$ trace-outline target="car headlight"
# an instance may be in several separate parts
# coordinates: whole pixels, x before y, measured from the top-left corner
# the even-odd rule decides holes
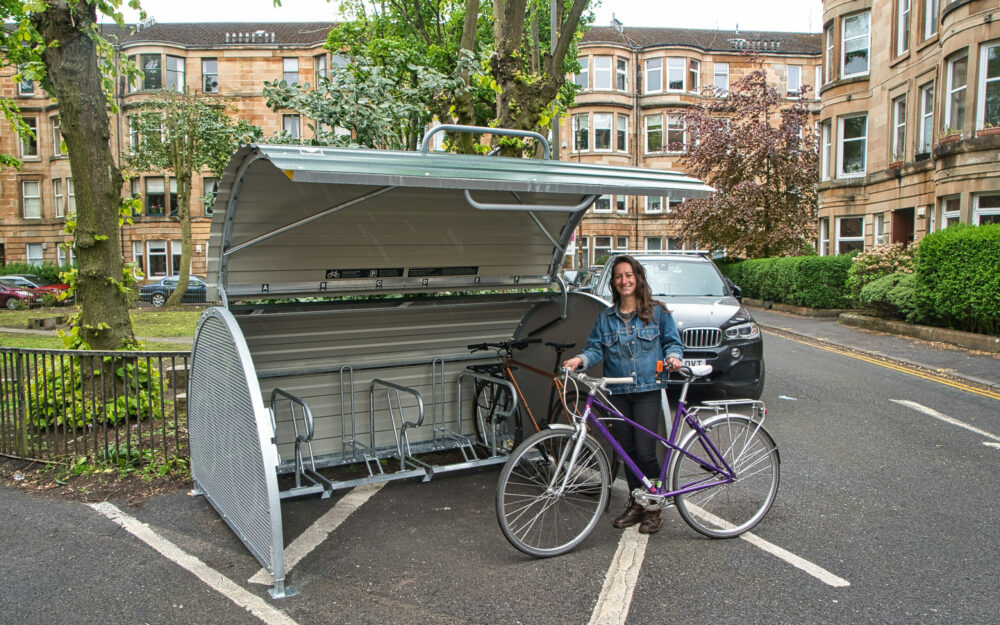
[[[747,340],[754,339],[760,336],[760,331],[758,325],[754,322],[749,322],[737,325],[725,329],[725,337],[730,340]]]

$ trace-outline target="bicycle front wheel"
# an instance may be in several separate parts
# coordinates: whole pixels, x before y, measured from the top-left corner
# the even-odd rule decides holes
[[[497,519],[503,534],[514,547],[525,553],[539,558],[560,555],[572,549],[587,537],[597,524],[609,496],[610,471],[607,458],[595,440],[589,436],[585,437],[576,461],[571,464],[571,456],[576,442],[573,431],[561,428],[540,431],[525,440],[511,455],[500,474],[496,496]]]
[[[774,501],[779,484],[780,462],[776,444],[767,431],[756,422],[745,416],[729,414],[711,418],[703,424],[704,433],[690,431],[678,447],[693,456],[677,453],[671,473],[672,490],[680,490],[697,485],[716,484],[705,489],[674,496],[675,504],[682,518],[695,530],[709,537],[724,538],[738,536],[755,526],[766,514]],[[709,454],[709,441],[735,473],[735,480],[728,483],[728,477],[712,469],[707,463],[716,464],[714,453]]]

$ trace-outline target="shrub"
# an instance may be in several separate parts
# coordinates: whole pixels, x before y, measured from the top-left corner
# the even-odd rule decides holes
[[[25,274],[32,274],[49,281],[54,282],[61,282],[60,275],[62,272],[67,271],[70,267],[46,263],[39,265],[32,265],[25,263],[10,263],[0,267],[0,275]]]
[[[720,269],[743,290],[744,295],[748,297],[816,308],[842,308],[850,305],[851,299],[845,288],[847,273],[851,263],[851,256],[803,256],[750,260],[734,263],[720,263]]]
[[[868,283],[861,289],[859,298],[862,305],[870,308],[880,316],[904,320],[911,323],[919,321],[919,316],[914,291],[916,283],[916,277],[913,273],[897,272],[879,278]]]
[[[855,297],[859,296],[861,291],[864,286],[880,278],[895,273],[912,273],[915,260],[916,246],[905,246],[901,244],[884,244],[858,254],[854,258],[848,273],[847,286],[850,293]]]
[[[1000,333],[1000,224],[973,226],[958,224],[928,235],[921,241],[915,269],[916,278],[915,291],[916,304],[921,314],[948,327],[996,335]]]

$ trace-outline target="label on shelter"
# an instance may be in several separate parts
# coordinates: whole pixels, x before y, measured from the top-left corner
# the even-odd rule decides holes
[[[404,273],[403,268],[360,268],[358,269],[332,269],[326,270],[326,279],[361,279],[391,277],[402,277]]]

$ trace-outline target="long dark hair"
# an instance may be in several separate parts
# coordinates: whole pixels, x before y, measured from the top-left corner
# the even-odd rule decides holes
[[[643,266],[633,257],[626,255],[621,255],[614,258],[611,265],[611,288],[613,301],[616,306],[620,304],[621,297],[614,285],[614,270],[620,264],[625,263],[629,264],[636,279],[636,299],[637,303],[636,310],[638,316],[645,323],[650,323],[653,318],[653,307],[659,307],[665,310],[666,308],[663,304],[652,297],[651,289],[647,281]]]

